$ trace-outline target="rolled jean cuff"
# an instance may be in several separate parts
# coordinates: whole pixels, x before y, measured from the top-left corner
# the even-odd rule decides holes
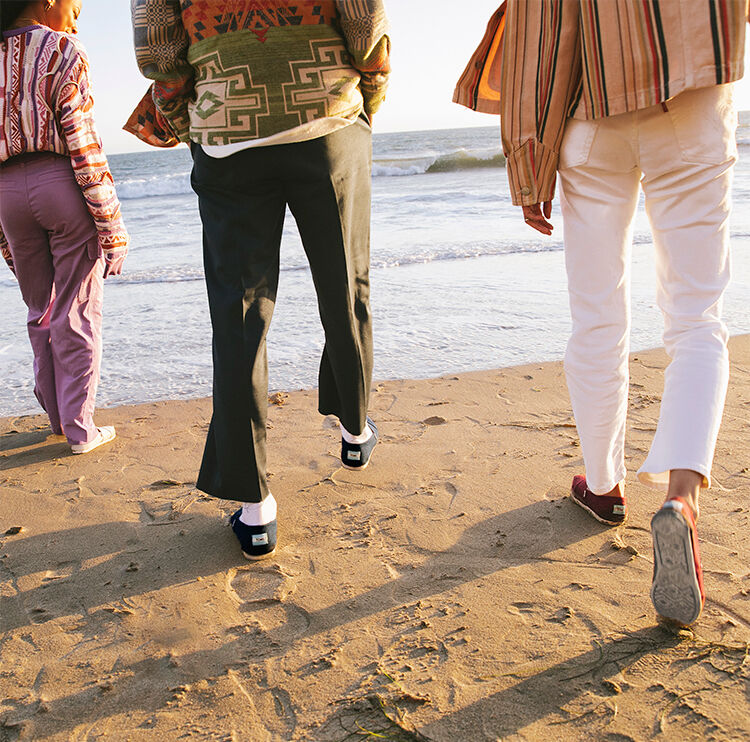
[[[616,476],[609,482],[604,482],[603,486],[598,486],[599,482],[593,481],[593,487],[592,484],[592,480],[589,479],[588,472],[586,475],[587,483],[587,489],[591,492],[597,495],[605,495],[610,493],[618,484],[624,487],[626,479],[626,471],[622,469],[621,476]]]
[[[703,479],[701,486],[702,489],[707,489],[711,487],[711,473],[710,468],[700,464],[682,464],[678,463],[663,471],[650,471],[643,467],[637,473],[638,479],[641,483],[654,489],[666,492],[668,490],[670,473],[673,470],[690,470],[702,475]]]

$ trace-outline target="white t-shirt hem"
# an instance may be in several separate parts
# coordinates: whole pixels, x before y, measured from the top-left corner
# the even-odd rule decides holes
[[[292,129],[281,132],[265,138],[248,140],[224,145],[201,145],[202,150],[208,155],[215,158],[224,158],[246,149],[294,143],[317,138],[330,134],[354,123],[357,118],[327,117],[308,122]]]

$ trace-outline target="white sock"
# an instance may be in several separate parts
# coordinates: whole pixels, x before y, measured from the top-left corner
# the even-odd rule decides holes
[[[277,502],[270,492],[267,497],[260,503],[243,503],[242,510],[239,520],[246,525],[253,526],[260,526],[270,524],[277,516]]]
[[[345,441],[350,444],[362,444],[366,442],[371,438],[373,434],[370,426],[366,424],[364,432],[358,435],[354,435],[350,433],[341,424],[340,427],[342,436]]]

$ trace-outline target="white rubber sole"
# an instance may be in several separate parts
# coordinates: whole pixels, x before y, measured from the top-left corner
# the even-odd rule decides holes
[[[83,454],[88,453],[105,444],[110,442],[116,438],[115,428],[112,426],[105,426],[97,428],[98,434],[96,438],[85,444],[71,444],[71,450],[73,454]]]
[[[693,554],[690,526],[682,514],[673,509],[663,508],[656,513],[651,522],[654,558],[654,573],[651,591],[651,599],[657,614],[662,618],[680,625],[687,626],[695,622],[701,614],[702,603]]]
[[[354,466],[350,466],[342,462],[342,467],[348,470],[355,471],[361,471],[365,469],[369,466],[370,462],[370,460],[368,460],[364,465],[355,467]]]
[[[250,555],[243,551],[244,558],[250,561],[260,561],[265,559],[274,555],[276,551],[275,547],[273,550],[265,554],[259,555]]]

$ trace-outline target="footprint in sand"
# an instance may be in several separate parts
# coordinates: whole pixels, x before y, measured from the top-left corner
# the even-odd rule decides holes
[[[520,616],[529,616],[538,612],[538,607],[536,604],[527,602],[513,602],[507,609],[509,613]]]
[[[572,609],[568,606],[563,606],[545,619],[549,622],[564,624],[573,617],[574,613]]]
[[[39,605],[28,610],[27,612],[32,623],[39,624],[52,620],[55,616],[48,611],[46,607]]]
[[[70,578],[78,566],[76,562],[62,562],[58,564],[56,569],[46,571],[41,580],[43,588],[56,581]]]
[[[271,565],[267,567],[255,568],[239,568],[228,571],[227,590],[239,603],[246,604],[270,602],[281,602],[294,591],[293,579],[288,575],[277,565]]]
[[[293,577],[285,572],[276,564],[266,567],[237,568],[230,570],[227,576],[226,591],[237,603],[242,612],[251,615],[254,624],[260,634],[271,634],[270,641],[272,645],[301,635],[309,628],[310,620],[306,611],[288,600],[289,596],[295,591],[296,585]]]

